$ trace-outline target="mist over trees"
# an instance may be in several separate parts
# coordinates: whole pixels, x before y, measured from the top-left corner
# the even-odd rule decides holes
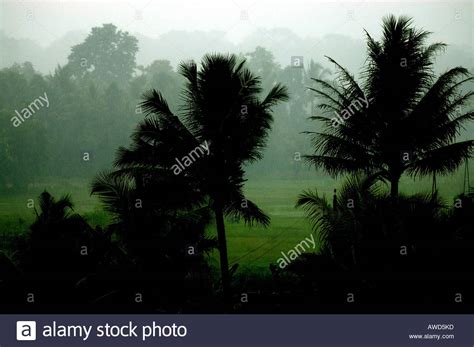
[[[268,29],[260,28],[246,36],[238,43],[229,41],[225,36],[225,32],[215,31],[194,31],[174,30],[166,32],[157,37],[152,37],[139,33],[132,32],[129,34],[137,39],[138,51],[136,55],[136,64],[145,66],[151,64],[155,59],[169,60],[172,66],[176,67],[181,61],[191,59],[198,61],[208,52],[225,52],[237,54],[243,54],[254,51],[257,46],[262,46],[273,53],[275,61],[283,67],[289,65],[293,55],[304,56],[306,61],[313,59],[318,62],[324,62],[324,56],[339,57],[339,62],[352,71],[358,72],[365,60],[365,48],[362,29],[359,38],[354,38],[340,34],[327,34],[320,37],[311,36],[303,37],[296,34],[287,28],[278,28]],[[37,70],[43,74],[53,73],[57,65],[65,65],[71,52],[71,47],[82,44],[88,35],[88,31],[69,31],[44,48],[33,40],[10,37],[0,30],[0,45],[2,49],[0,61],[0,68],[9,67],[15,63],[31,62]],[[444,55],[439,55],[435,68],[438,73],[457,65],[468,67],[472,66],[471,55],[472,47],[450,44]]]
[[[180,108],[179,91],[185,81],[168,60],[156,60],[145,66],[136,64],[137,42],[134,37],[121,31],[110,23],[93,29],[88,37],[81,43],[72,47],[68,63],[63,66],[58,65],[52,74],[44,75],[35,70],[33,65],[28,62],[0,70],[0,87],[5,91],[0,97],[1,146],[0,155],[3,162],[0,187],[4,191],[26,191],[29,185],[37,183],[45,178],[92,177],[99,171],[110,166],[117,148],[128,144],[130,131],[144,115],[139,103],[144,92],[153,88],[160,90],[172,108]],[[304,169],[300,155],[310,147],[308,141],[298,134],[305,129],[306,119],[311,111],[312,99],[305,89],[305,84],[310,82],[308,73],[315,75],[322,73],[328,76],[329,71],[311,60],[307,67],[283,67],[275,61],[273,54],[263,47],[256,47],[254,51],[245,52],[240,55],[241,59],[246,59],[250,69],[262,77],[262,93],[268,92],[277,81],[286,84],[291,98],[290,102],[275,109],[274,126],[269,139],[269,145],[264,154],[265,160],[250,168],[250,174],[298,175]],[[12,117],[39,96],[47,93],[50,105],[39,110],[17,128],[13,128]]]
[[[472,268],[474,243],[472,219],[474,192],[469,180],[452,204],[444,201],[436,187],[436,174],[453,174],[464,162],[468,178],[468,160],[473,150],[472,77],[468,69],[455,64],[441,74],[435,60],[446,45],[429,42],[429,33],[418,29],[408,17],[385,16],[380,40],[366,32],[367,52],[352,56],[346,53],[358,43],[337,35],[330,38],[337,50],[327,49],[329,60],[317,60],[301,53],[284,57],[281,47],[286,42],[291,51],[301,51],[301,40],[288,29],[273,29],[270,47],[254,44],[235,53],[209,53],[195,60],[214,34],[194,33],[191,54],[177,66],[168,56],[187,33],[168,32],[169,47],[144,64],[138,58],[141,39],[111,24],[94,27],[86,37],[71,46],[65,62],[46,75],[37,71],[31,62],[17,63],[0,70],[0,191],[8,203],[26,191],[35,191],[46,182],[80,179],[82,190],[98,197],[103,223],[93,223],[76,212],[71,196],[55,197],[46,191],[28,201],[32,224],[6,218],[2,225],[17,226],[20,235],[10,235],[0,254],[0,268],[14,268],[7,281],[0,281],[1,290],[16,292],[22,279],[34,284],[49,302],[66,303],[136,304],[137,288],[146,292],[148,309],[169,312],[272,310],[321,309],[321,302],[343,303],[348,290],[362,292],[374,302],[387,302],[385,296],[396,295],[400,303],[411,299],[411,287],[434,296],[448,296],[447,281],[434,281],[424,269],[433,264],[447,273],[456,267],[463,275],[452,279],[463,292],[472,293]],[[311,234],[314,252],[307,254],[300,240],[283,266],[272,259],[264,265],[268,268],[248,280],[239,272],[239,260],[265,245],[265,241],[229,262],[227,231],[256,226],[262,233],[273,227],[283,230],[272,235],[268,253],[281,245],[289,235],[288,222]],[[275,211],[267,212],[246,192],[248,178],[261,182],[284,178],[280,200],[273,204]],[[331,199],[315,190],[304,190],[296,201],[287,196],[292,183],[310,177],[318,190],[328,176],[342,177]],[[399,183],[404,177],[433,176],[432,193],[417,194],[400,190]],[[218,249],[220,274],[216,274],[210,253]],[[245,290],[254,293],[248,306],[239,297]],[[292,212],[281,208],[282,201],[290,201]],[[37,280],[37,272],[44,272],[45,283]],[[258,189],[257,198],[270,192]]]
[[[136,54],[138,50],[138,40],[134,37],[125,32],[120,31],[112,24],[105,24],[101,27],[93,28],[90,34],[83,43],[76,45],[71,48],[71,53],[68,57],[68,62],[66,66],[68,68],[72,78],[83,79],[93,76],[96,80],[104,83],[107,85],[113,82],[123,85],[129,82],[136,68]]]
[[[160,90],[172,108],[178,108],[181,104],[179,93],[185,79],[177,72],[174,62],[162,58],[170,55],[167,49],[151,53],[146,49],[157,49],[155,43],[141,36],[140,40],[109,23],[95,28],[85,37],[75,33],[72,38],[65,39],[64,44],[77,40],[82,40],[69,48],[68,59],[63,65],[56,64],[53,72],[45,75],[37,71],[31,62],[17,63],[0,71],[0,87],[5,91],[0,97],[1,146],[0,153],[3,162],[0,186],[2,190],[23,190],[46,177],[81,177],[89,179],[97,172],[110,166],[116,149],[129,143],[129,132],[143,116],[139,103],[144,92],[153,88]],[[249,48],[239,52],[240,59],[246,59],[249,69],[261,77],[263,93],[268,92],[275,83],[281,83],[287,86],[290,97],[288,102],[275,108],[274,124],[263,154],[263,160],[248,167],[248,176],[295,177],[311,177],[312,172],[301,158],[311,150],[310,140],[300,134],[309,129],[316,131],[318,126],[308,121],[308,117],[314,116],[318,98],[307,89],[315,86],[312,78],[324,80],[331,79],[335,67],[324,58],[317,62],[302,55],[301,66],[291,66],[291,56],[277,57],[271,49],[256,44],[266,35],[273,35],[274,39],[267,44],[271,47],[276,42],[287,40],[293,44],[304,46],[305,42],[288,30],[276,29],[270,32],[258,31],[249,37],[242,46]],[[342,47],[352,47],[347,38],[340,36],[333,36],[317,42],[321,49],[328,52],[350,71],[360,71],[363,60],[363,48],[355,49],[349,62]],[[42,109],[13,131],[8,131],[15,110],[20,110],[45,92],[49,98],[51,106]],[[192,36],[184,32],[170,32],[168,40],[177,45],[201,35],[202,42],[215,37],[216,33],[196,33]],[[22,54],[15,50],[15,40],[6,38],[3,34],[1,38],[6,45],[5,54]],[[438,61],[448,55],[458,53],[458,48],[447,47],[445,54],[436,57],[435,69],[439,69]],[[148,64],[140,64],[141,48],[155,59]],[[458,62],[463,63],[465,54],[456,56]],[[23,42],[25,51],[31,43]],[[468,132],[472,131],[472,125],[468,124]],[[463,132],[460,138],[469,138]],[[230,51],[238,48],[228,46]],[[35,175],[27,174],[34,170]],[[196,50],[193,55],[200,56]],[[296,48],[290,51],[302,51]]]

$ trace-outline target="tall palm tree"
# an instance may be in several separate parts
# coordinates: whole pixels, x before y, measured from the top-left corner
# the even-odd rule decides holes
[[[430,33],[413,27],[411,18],[389,16],[383,19],[383,33],[381,41],[376,41],[367,33],[368,58],[360,85],[351,74],[334,60],[328,59],[337,66],[339,76],[334,85],[318,78],[314,80],[320,87],[312,89],[324,100],[319,106],[324,113],[311,118],[325,123],[325,130],[321,133],[312,132],[315,153],[306,157],[311,163],[333,175],[358,172],[373,174],[390,183],[392,199],[398,197],[399,178],[405,173],[415,177],[423,175],[445,174],[454,170],[473,153],[474,140],[455,142],[458,134],[465,124],[474,119],[474,113],[464,108],[464,112],[458,112],[467,104],[474,91],[462,93],[459,89],[473,79],[464,67],[454,67],[436,78],[433,69],[434,56],[446,46],[442,43],[424,45]]]
[[[118,173],[141,178],[136,182],[155,180],[159,177],[170,184],[162,184],[160,192],[171,205],[175,204],[176,208],[185,203],[204,203],[214,211],[219,246],[221,273],[224,296],[228,298],[230,291],[230,285],[224,215],[241,216],[246,223],[268,225],[270,219],[254,203],[246,199],[243,192],[245,164],[261,159],[263,149],[273,118],[271,112],[273,106],[287,99],[286,88],[278,84],[272,87],[266,97],[260,98],[261,88],[260,78],[251,73],[244,65],[245,61],[239,61],[235,55],[212,54],[204,56],[200,70],[194,62],[181,63],[179,73],[184,76],[186,83],[182,95],[183,105],[176,115],[170,109],[164,97],[159,91],[153,90],[146,95],[141,105],[147,116],[139,125],[133,136],[133,142],[130,148],[120,148],[116,165],[119,169]],[[183,200],[182,195],[190,197]]]

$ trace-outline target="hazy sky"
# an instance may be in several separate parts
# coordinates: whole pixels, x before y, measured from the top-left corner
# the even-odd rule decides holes
[[[132,33],[140,33],[152,37],[156,37],[170,30],[217,30],[225,32],[225,37],[237,44],[244,37],[259,28],[287,27],[302,37],[313,36],[319,37],[331,33],[337,33],[363,39],[363,27],[377,37],[380,32],[380,18],[389,13],[410,15],[415,18],[416,25],[435,33],[431,38],[453,44],[473,45],[473,1],[460,2],[452,1],[394,1],[390,2],[373,0],[361,1],[245,0],[140,0],[123,1],[105,0],[98,1],[74,0],[43,1],[0,0],[0,28],[8,36],[33,39],[42,46],[46,46],[69,31],[74,30],[89,31],[91,27],[110,22]]]

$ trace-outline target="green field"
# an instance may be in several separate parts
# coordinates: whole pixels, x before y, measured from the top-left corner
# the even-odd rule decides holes
[[[310,236],[311,228],[302,211],[294,208],[298,194],[304,190],[317,188],[319,192],[325,194],[331,200],[333,190],[337,185],[333,179],[319,177],[312,180],[295,180],[257,179],[249,180],[245,187],[247,197],[254,202],[271,217],[271,224],[267,229],[259,226],[249,227],[240,222],[227,221],[229,264],[239,263],[239,272],[269,272],[269,263],[276,263],[281,251],[288,251],[305,238]],[[0,239],[7,243],[11,236],[25,232],[35,216],[34,210],[27,207],[28,199],[36,199],[42,190],[46,189],[57,198],[63,194],[70,194],[75,205],[75,211],[83,216],[93,226],[98,225],[105,226],[110,221],[110,217],[103,211],[97,198],[89,195],[89,184],[84,181],[65,181],[31,188],[29,193],[0,197]],[[438,187],[446,202],[452,201],[452,197],[462,191],[462,174],[459,172],[449,178],[438,178]],[[404,178],[402,182],[402,190],[413,192],[429,192],[431,188],[431,180],[427,179],[420,181]],[[211,256],[211,263],[218,266],[218,256],[216,250]],[[208,229],[209,235],[215,235],[215,227],[211,224]]]
[[[302,211],[294,207],[299,193],[304,190],[314,186],[315,181],[307,180],[254,180],[248,182],[246,186],[246,196],[254,202],[270,216],[272,222],[268,228],[257,226],[250,227],[242,223],[233,223],[228,219],[227,224],[229,264],[239,263],[239,271],[246,272],[269,272],[269,263],[276,263],[281,251],[285,252],[291,249],[303,239],[310,236],[311,228]],[[334,182],[328,178],[327,182],[318,181],[318,188],[330,197]],[[213,227],[211,233],[215,232]]]
[[[228,247],[230,264],[239,263],[239,271],[268,271],[269,264],[277,260],[281,251],[286,251],[292,248],[311,233],[311,229],[302,212],[294,207],[297,196],[302,190],[314,186],[314,182],[307,180],[252,180],[247,183],[246,188],[247,197],[259,205],[271,218],[271,224],[267,229],[259,226],[248,227],[244,223],[227,220]],[[75,205],[75,211],[84,216],[91,225],[100,225],[105,226],[109,220],[107,214],[101,210],[100,204],[97,198],[89,196],[87,183],[77,182],[62,182],[52,185],[48,184],[40,188],[30,189],[33,192],[11,196],[4,196],[0,198],[0,238],[7,240],[13,235],[25,232],[35,216],[34,210],[27,207],[28,199],[35,199],[42,190],[47,189],[53,196],[58,197],[63,194],[70,194]],[[333,188],[333,182],[329,179],[326,186],[320,180],[318,184],[325,192],[330,193]],[[208,229],[209,236],[215,234],[215,227],[211,224]],[[212,262],[217,262],[218,258],[216,252],[212,256]]]

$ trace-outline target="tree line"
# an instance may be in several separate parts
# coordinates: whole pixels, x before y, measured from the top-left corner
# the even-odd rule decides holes
[[[109,166],[117,148],[129,144],[129,133],[144,114],[139,105],[143,93],[154,88],[160,91],[174,108],[180,106],[179,91],[185,82],[183,76],[165,60],[157,60],[147,66],[136,65],[137,41],[132,35],[121,31],[112,24],[105,24],[101,27],[94,28],[84,42],[72,47],[66,66],[58,66],[51,75],[43,75],[37,72],[29,62],[15,64],[11,67],[0,70],[0,116],[1,128],[0,158],[3,164],[0,175],[0,190],[6,192],[26,191],[30,185],[58,178],[75,178],[90,179],[96,172]],[[267,93],[276,82],[286,84],[291,96],[290,102],[275,109],[275,120],[263,163],[255,163],[250,172],[255,175],[273,175],[283,177],[297,177],[301,171],[308,173],[300,159],[303,152],[309,149],[309,141],[297,134],[305,130],[306,119],[310,114],[314,99],[304,87],[311,83],[310,76],[322,77],[329,76],[329,70],[312,61],[300,69],[289,66],[283,68],[275,62],[272,53],[258,46],[255,51],[239,55],[241,61],[245,60],[248,68],[262,78],[262,91]],[[45,92],[49,99],[50,107],[42,109],[17,128],[12,126],[12,118]]]

